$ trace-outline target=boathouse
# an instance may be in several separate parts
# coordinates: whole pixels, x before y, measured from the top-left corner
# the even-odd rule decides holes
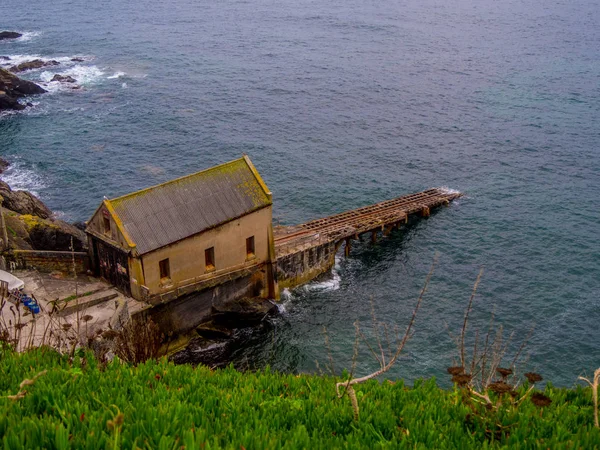
[[[89,221],[86,230],[95,273],[109,281],[126,294],[154,305],[172,303],[179,312],[179,319],[185,323],[193,310],[195,317],[203,310],[208,310],[215,296],[223,300],[244,297],[278,298],[275,270],[275,255],[272,225],[272,195],[248,157],[244,156],[239,159],[155,186],[116,198],[104,200]],[[176,299],[187,298],[178,309]],[[191,327],[196,319],[189,318]]]

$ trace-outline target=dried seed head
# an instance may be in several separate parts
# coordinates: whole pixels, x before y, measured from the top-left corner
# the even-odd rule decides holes
[[[27,323],[19,323],[15,325],[15,329],[18,330],[20,330],[27,326]]]
[[[116,426],[119,426],[123,424],[124,420],[124,415],[123,413],[119,413],[114,419],[114,422]]]
[[[512,386],[503,382],[504,381],[500,381],[489,384],[489,389],[498,394],[503,394],[512,390]]]
[[[93,316],[89,315],[84,315],[82,318],[83,321],[86,322],[91,321],[89,320],[93,319]]]
[[[107,330],[103,332],[102,335],[105,339],[113,339],[118,336],[118,332],[117,332],[113,330]]]
[[[501,375],[502,378],[505,378],[510,375],[513,374],[513,370],[509,368],[497,368],[497,372]]]
[[[532,403],[537,406],[539,407],[543,407],[548,406],[552,403],[552,400],[544,394],[536,392],[536,393],[532,394],[531,399]]]
[[[468,385],[472,378],[473,377],[469,374],[463,374],[454,375],[452,378],[452,381],[461,387],[464,387]]]
[[[66,323],[62,325],[63,330],[66,331],[67,331],[72,328],[72,324],[68,323]]]
[[[447,372],[451,375],[459,375],[464,373],[465,372],[464,367],[460,366],[456,366],[452,367],[449,367],[447,368]]]
[[[530,383],[533,383],[538,382],[543,380],[543,377],[540,375],[536,373],[532,372],[529,372],[524,374],[527,379]]]

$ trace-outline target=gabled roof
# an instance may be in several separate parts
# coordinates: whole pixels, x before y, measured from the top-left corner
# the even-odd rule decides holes
[[[270,192],[248,157],[245,157],[205,170],[104,202],[119,227],[135,246],[139,255],[147,253],[227,222],[272,204],[272,197]]]

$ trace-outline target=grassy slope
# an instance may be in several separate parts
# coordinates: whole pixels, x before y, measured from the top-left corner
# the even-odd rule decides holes
[[[508,437],[501,442],[491,442],[486,438],[485,425],[476,421],[473,425],[465,426],[465,417],[471,411],[461,402],[461,391],[443,391],[433,381],[417,382],[413,388],[407,388],[400,382],[393,384],[372,382],[358,388],[362,419],[354,424],[348,399],[336,399],[333,378],[304,375],[297,376],[266,372],[240,373],[232,369],[213,371],[203,367],[175,366],[165,361],[146,363],[137,367],[112,362],[102,371],[93,359],[82,365],[78,357],[71,366],[67,358],[49,350],[35,350],[22,355],[6,354],[0,360],[0,430],[4,447],[9,449],[30,448],[227,448],[235,449],[294,448],[478,448],[502,446],[513,448],[600,448],[600,431],[592,427],[591,389],[546,389],[553,405],[540,410],[526,400],[517,411],[504,412],[499,419],[505,424],[515,423]],[[25,389],[28,394],[16,401],[5,397],[18,393],[21,381],[32,378],[43,369],[48,371]],[[123,426],[111,427],[109,421],[113,421],[123,412]]]

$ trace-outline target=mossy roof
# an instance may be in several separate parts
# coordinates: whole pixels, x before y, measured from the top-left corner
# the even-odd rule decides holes
[[[120,223],[135,245],[139,254],[147,253],[225,223],[272,204],[271,193],[246,155],[239,159],[107,201],[112,207]]]

